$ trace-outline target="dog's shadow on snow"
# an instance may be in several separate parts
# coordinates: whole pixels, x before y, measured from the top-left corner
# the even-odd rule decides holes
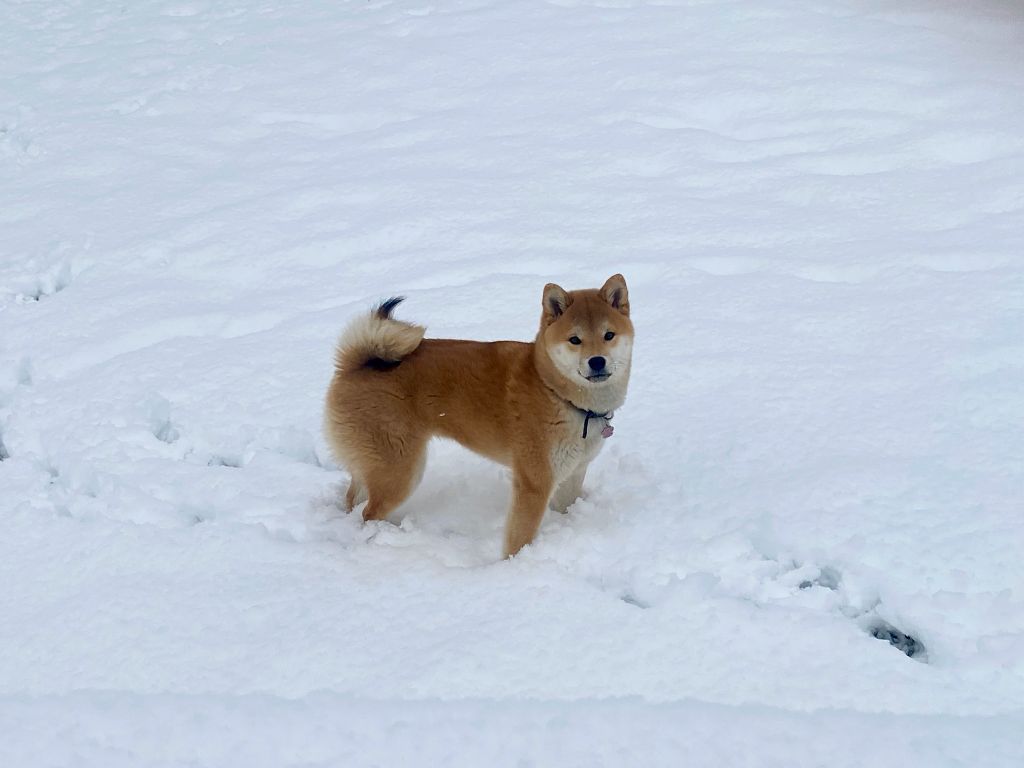
[[[437,536],[462,535],[486,538],[502,531],[510,501],[511,487],[509,473],[505,468],[454,445],[440,444],[432,446],[423,480],[410,497],[388,518],[391,522],[420,530]]]
[[[431,445],[424,477],[414,492],[383,522],[363,522],[361,515],[364,504],[357,505],[351,513],[345,512],[343,504],[349,481],[348,477],[334,486],[313,505],[309,534],[315,539],[328,540],[348,546],[385,546],[410,549],[454,567],[471,567],[500,561],[504,527],[511,494],[511,483],[508,470],[457,445],[439,442]]]

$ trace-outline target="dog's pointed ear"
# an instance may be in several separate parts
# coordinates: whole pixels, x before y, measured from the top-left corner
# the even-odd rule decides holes
[[[566,291],[556,284],[548,283],[544,288],[542,301],[543,309],[543,319],[546,326],[555,321],[564,312],[571,302]]]
[[[624,315],[629,316],[630,309],[629,306],[628,291],[625,279],[620,273],[608,278],[600,290],[600,295],[614,308],[618,310]]]

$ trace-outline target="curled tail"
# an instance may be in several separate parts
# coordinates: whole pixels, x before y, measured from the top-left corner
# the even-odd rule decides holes
[[[395,367],[418,347],[425,333],[424,327],[396,320],[391,317],[391,312],[405,297],[393,297],[381,303],[368,314],[353,321],[343,333],[338,343],[335,360],[338,371],[350,372],[363,368],[378,370],[388,370]]]

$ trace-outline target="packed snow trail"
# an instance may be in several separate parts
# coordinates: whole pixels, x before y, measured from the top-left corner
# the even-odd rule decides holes
[[[800,765],[893,758],[906,765],[1019,766],[1024,712],[1024,169],[1024,12],[1013,2],[743,0],[696,2],[249,3],[178,0],[9,3],[0,8],[0,581],[0,763],[108,766],[122,761],[231,765],[230,744],[280,723],[274,764],[342,760],[346,733],[379,740],[346,763],[396,763],[419,747],[451,764],[571,763],[567,748],[615,734],[638,751],[581,750],[612,765],[675,764],[683,748],[692,761]],[[337,506],[348,476],[330,461],[319,427],[335,338],[348,319],[388,294],[408,295],[399,313],[439,337],[531,339],[545,282],[593,288],[619,270],[627,277],[637,337],[629,398],[569,515],[549,515],[535,544],[514,561],[498,561],[509,484],[504,470],[447,443],[434,444],[423,484],[390,524],[364,525]],[[500,753],[507,726],[545,740]],[[189,710],[158,743],[152,724]]]

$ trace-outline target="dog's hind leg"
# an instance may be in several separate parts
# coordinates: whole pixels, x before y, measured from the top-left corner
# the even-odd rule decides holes
[[[368,499],[365,485],[361,482],[356,474],[352,472],[350,483],[346,493],[345,504],[345,511],[350,512],[357,506]]]
[[[413,443],[405,441],[402,452],[396,452],[367,468],[362,475],[365,480],[369,500],[363,511],[363,521],[383,520],[409,496],[419,483],[424,471],[426,456],[426,439]]]

